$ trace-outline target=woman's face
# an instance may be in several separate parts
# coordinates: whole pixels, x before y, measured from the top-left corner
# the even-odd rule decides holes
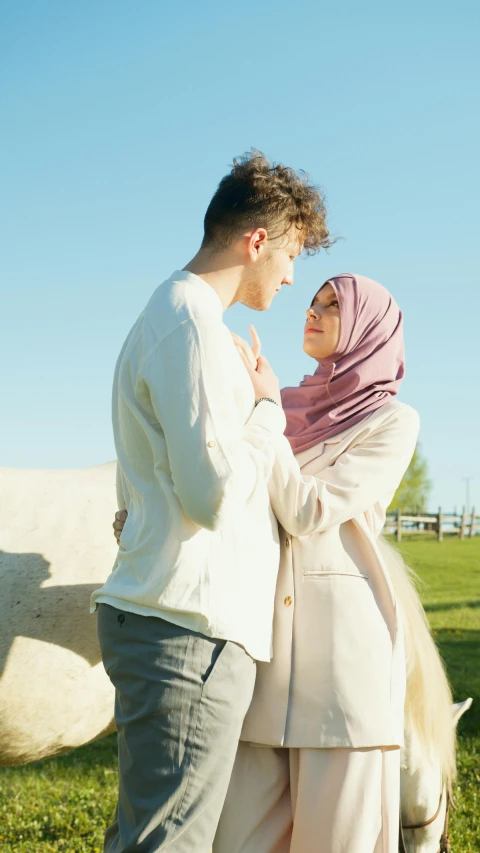
[[[333,286],[327,282],[318,292],[306,314],[303,349],[310,356],[319,361],[333,355],[337,350],[340,334],[340,312],[338,300]]]

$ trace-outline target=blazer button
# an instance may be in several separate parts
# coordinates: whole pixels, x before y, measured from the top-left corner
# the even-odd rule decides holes
[[[286,538],[285,543],[286,547],[289,548],[291,543],[291,540],[288,538]]]
[[[292,599],[290,596],[286,596],[284,600],[284,605],[287,607],[289,607],[293,604]]]

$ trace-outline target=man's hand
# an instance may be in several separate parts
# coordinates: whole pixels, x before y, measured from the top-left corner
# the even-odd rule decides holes
[[[115,520],[113,523],[114,535],[118,543],[120,544],[120,539],[123,528],[127,518],[128,514],[127,510],[120,510],[115,513]]]

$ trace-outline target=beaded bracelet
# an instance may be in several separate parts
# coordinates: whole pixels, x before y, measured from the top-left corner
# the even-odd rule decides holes
[[[255,406],[257,406],[260,402],[265,401],[271,402],[272,403],[278,406],[278,402],[273,399],[268,397],[261,397],[263,398],[259,398],[255,403]]]

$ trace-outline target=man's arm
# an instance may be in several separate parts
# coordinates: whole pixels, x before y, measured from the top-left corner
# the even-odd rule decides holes
[[[117,505],[120,510],[125,510],[126,506],[125,494],[124,492],[122,475],[120,467],[117,462],[116,469],[116,487]]]
[[[281,408],[269,402],[262,402],[255,408],[246,426],[240,423],[231,372],[237,355],[228,331],[217,319],[190,319],[177,328],[150,353],[141,370],[144,389],[149,396],[152,411],[165,436],[174,489],[186,516],[199,526],[211,530],[221,529],[224,520],[248,500],[259,483],[268,480],[274,463],[273,437],[282,435],[285,427],[285,417]]]

